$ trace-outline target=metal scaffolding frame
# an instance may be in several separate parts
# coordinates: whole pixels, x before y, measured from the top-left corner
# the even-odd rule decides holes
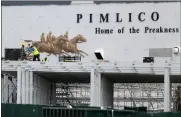
[[[150,111],[163,111],[164,107],[164,90],[163,83],[115,83],[114,86],[114,108],[118,109],[122,109],[126,106],[130,106],[134,107],[138,106],[138,107],[142,106],[146,106]],[[62,106],[67,104],[65,100],[69,100],[71,103],[71,104],[76,106],[79,105],[84,106],[85,104],[89,105],[90,103],[90,85],[88,84],[80,84],[76,83],[74,84],[67,84],[67,87],[68,89],[66,93],[72,95],[66,96],[65,95],[63,96],[61,95],[64,91],[61,87],[62,84],[57,84],[57,90],[58,90],[56,94],[57,96],[57,104]],[[172,102],[172,111],[173,109],[174,104],[176,97],[175,92],[178,85],[181,85],[178,83],[172,83],[172,94],[171,98]],[[85,91],[86,93],[83,92]]]

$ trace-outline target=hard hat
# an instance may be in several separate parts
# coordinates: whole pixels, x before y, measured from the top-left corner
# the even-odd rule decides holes
[[[21,45],[25,45],[25,43],[23,41]]]

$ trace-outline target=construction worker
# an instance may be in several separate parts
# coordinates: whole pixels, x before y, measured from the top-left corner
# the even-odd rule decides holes
[[[33,61],[36,61],[37,58],[39,62],[40,60],[40,56],[39,52],[36,47],[35,47],[31,45],[29,49],[28,47],[28,51],[27,49],[28,52],[33,54]]]
[[[25,50],[25,46],[23,41],[22,43],[21,52],[21,60],[26,60],[27,58],[27,54]]]

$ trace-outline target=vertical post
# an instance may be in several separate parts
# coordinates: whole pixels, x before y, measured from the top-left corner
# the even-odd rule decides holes
[[[51,88],[52,86],[51,91],[51,104],[55,105],[56,103],[56,83],[51,83]]]
[[[36,77],[37,81],[36,79],[37,83],[37,98],[36,96],[37,100],[37,104],[41,104],[40,103],[41,98],[40,100],[41,97],[40,93],[41,89],[40,84],[40,76],[38,76]]]
[[[29,77],[30,75],[29,80],[29,91],[30,89],[29,93],[30,91],[29,96],[30,94],[29,99],[30,100],[29,103],[32,104],[33,104],[33,72],[31,71],[30,70]]]
[[[48,92],[47,87],[48,89],[47,84],[47,82],[44,78],[45,82],[45,90],[44,88],[45,92],[45,104],[48,104],[48,94],[47,96]]]
[[[95,71],[94,67],[91,68],[90,79],[90,88],[91,92],[90,97],[90,106],[95,106],[96,105],[95,102],[96,102],[95,95],[96,91],[95,93],[95,86],[96,88],[95,83]]]
[[[40,104],[42,104],[43,99],[42,90],[43,92],[42,83],[42,78],[43,77],[39,76],[39,89],[40,93],[39,91],[40,97],[39,95],[40,99]]]
[[[17,90],[17,78],[12,78],[13,86],[13,90],[12,99],[13,103],[17,103],[17,91],[15,91],[15,88]]]
[[[4,75],[1,75],[1,93],[2,91],[1,96],[1,102],[4,103],[4,90],[3,92],[4,84]]]
[[[8,88],[9,92],[8,96],[9,100],[9,103],[13,103],[12,102],[13,97],[12,99],[13,93],[13,84],[11,80],[10,82],[8,78],[8,86],[9,90]],[[11,79],[13,79],[12,77]]]
[[[101,100],[101,93],[100,95],[101,91],[101,74],[93,67],[92,66],[91,71],[90,75],[91,73],[90,78],[91,76],[90,82],[91,80],[90,84],[91,88],[90,86],[91,91],[90,104],[92,106],[100,106],[101,102],[100,98]]]
[[[25,73],[25,69],[22,69],[22,104],[25,104],[26,102],[26,84],[25,86],[26,80]]]
[[[22,83],[22,74],[21,69],[22,71],[21,67],[18,67],[17,70],[17,104],[21,104],[22,102],[22,96],[21,98],[22,94],[22,89],[21,91],[22,87],[21,85]]]
[[[25,73],[26,81],[25,80],[26,84],[25,82],[26,86],[25,84],[26,89],[25,87],[26,91],[25,94],[26,94],[25,98],[26,96],[26,102],[25,100],[26,104],[29,104],[30,102],[29,96],[30,98],[29,94],[29,90],[30,92],[29,87],[29,82],[30,84],[29,78],[30,80],[29,76],[29,72],[28,69]]]
[[[44,90],[45,92],[44,82],[44,78],[42,78],[42,97],[43,95],[42,100],[42,104],[45,104],[45,95]]]
[[[170,82],[169,67],[167,61],[166,64],[164,74],[164,112],[170,112],[171,110],[171,96],[170,89],[171,91]]]
[[[37,104],[37,96],[36,98],[37,92],[37,81],[36,83],[37,79],[37,75],[35,74],[34,73],[33,82],[33,104]]]
[[[8,75],[6,73],[4,76],[4,83],[3,90],[4,94],[3,92],[4,95],[3,100],[4,98],[4,103],[7,103],[8,102],[8,98],[9,94],[8,89],[9,88],[8,85],[9,87],[8,80]]]

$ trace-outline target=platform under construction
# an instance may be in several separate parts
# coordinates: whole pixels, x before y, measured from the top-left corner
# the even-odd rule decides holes
[[[56,63],[46,62],[48,63],[42,62],[20,61],[2,61],[2,72],[5,74],[10,74],[17,78],[17,104],[57,104],[57,95],[56,97],[57,88],[56,83],[90,83],[90,105],[92,106],[113,107],[113,84],[116,83],[164,83],[164,111],[170,111],[171,107],[171,93],[170,95],[171,88],[170,83],[181,83],[181,67],[180,63],[166,62],[145,63],[139,62],[130,62],[125,63],[117,62],[69,62],[60,62]],[[7,75],[4,75],[4,82],[6,82]]]

